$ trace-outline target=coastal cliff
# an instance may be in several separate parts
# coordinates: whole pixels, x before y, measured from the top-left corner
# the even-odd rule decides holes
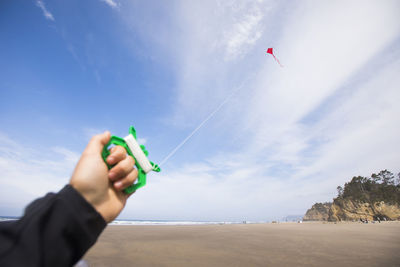
[[[317,203],[312,206],[311,209],[307,210],[307,211],[304,217],[303,216],[303,221],[327,221],[329,220],[329,216],[331,209],[332,203],[327,202],[325,203]]]
[[[317,203],[312,206],[306,213],[303,218],[303,221],[357,221],[361,219],[366,220],[400,220],[400,206],[395,204],[388,204],[382,201],[371,204],[369,203],[361,203],[349,200],[344,201],[336,201],[333,203]]]
[[[400,220],[400,173],[396,182],[393,174],[385,169],[377,174],[372,174],[371,177],[363,177],[361,176],[353,177],[351,181],[345,184],[343,189],[341,186],[337,186],[338,196],[334,198],[332,203],[316,203],[308,210],[303,218],[304,221],[340,221],[377,220]]]
[[[347,200],[335,200],[331,207],[329,212],[328,221],[351,221],[363,219],[364,220],[400,220],[400,206],[396,204],[388,204],[382,201],[373,203],[363,203],[355,201]]]

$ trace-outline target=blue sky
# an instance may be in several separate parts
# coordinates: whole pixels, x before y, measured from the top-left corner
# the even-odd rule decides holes
[[[398,1],[171,1],[165,3],[154,1],[135,2],[118,0],[64,1],[11,0],[0,3],[0,125],[0,215],[20,215],[28,202],[50,191],[56,191],[67,183],[81,152],[92,135],[107,130],[118,136],[126,136],[130,125],[135,125],[141,142],[146,145],[152,161],[159,162],[235,90],[241,88],[163,167],[160,174],[149,174],[147,185],[132,197],[120,218],[143,219],[210,220],[271,220],[294,214],[303,214],[315,202],[331,201],[338,187],[355,175],[369,175],[382,169],[399,172],[400,101],[400,19],[400,5]],[[284,67],[280,67],[264,50],[271,46]]]

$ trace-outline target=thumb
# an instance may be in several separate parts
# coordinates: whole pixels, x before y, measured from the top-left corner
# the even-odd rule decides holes
[[[103,149],[103,148],[109,141],[111,136],[109,131],[105,131],[104,133],[93,136],[90,141],[86,149],[88,151],[86,152],[100,153]]]

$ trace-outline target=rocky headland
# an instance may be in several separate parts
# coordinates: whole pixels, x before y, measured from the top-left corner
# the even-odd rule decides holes
[[[304,221],[353,221],[366,220],[370,221],[375,220],[400,220],[400,177],[396,180],[394,176],[391,172],[385,170],[376,174],[372,174],[371,177],[360,177],[362,176],[353,177],[351,181],[345,184],[344,187],[338,186],[338,196],[332,200],[334,202],[318,203],[314,204],[306,213],[303,218]]]

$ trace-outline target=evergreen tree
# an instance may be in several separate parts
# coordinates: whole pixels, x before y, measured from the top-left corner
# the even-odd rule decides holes
[[[345,183],[344,187],[337,186],[338,196],[335,200],[336,204],[346,199],[352,200],[360,202],[364,202],[373,203],[383,201],[389,204],[396,204],[400,205],[400,172],[396,181],[394,174],[389,171],[385,169],[381,171],[377,174],[372,174],[371,177],[354,176],[350,182]]]

